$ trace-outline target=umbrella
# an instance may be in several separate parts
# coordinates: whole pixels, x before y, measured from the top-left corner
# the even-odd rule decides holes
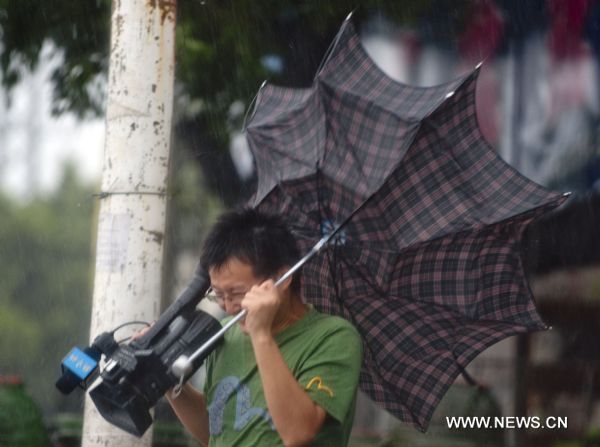
[[[475,91],[478,69],[449,83],[429,88],[418,88],[398,83],[386,76],[365,52],[350,20],[346,20],[310,88],[293,89],[264,84],[257,95],[256,104],[245,130],[255,160],[258,176],[257,190],[250,204],[262,210],[284,215],[305,251],[344,222],[334,239],[302,268],[303,297],[321,311],[342,316],[353,322],[364,340],[365,355],[360,386],[371,398],[400,419],[425,430],[438,402],[471,360],[489,346],[511,335],[546,328],[535,308],[520,259],[521,236],[528,223],[561,204],[565,197],[533,183],[501,160],[482,136],[476,120]]]

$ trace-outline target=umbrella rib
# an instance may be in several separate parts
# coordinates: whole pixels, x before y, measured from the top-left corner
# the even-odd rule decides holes
[[[329,250],[327,250],[325,254],[329,267],[332,276],[332,280],[334,287],[334,293],[335,299],[340,307],[342,309],[338,285],[336,279],[336,262],[333,263],[329,254]],[[322,174],[317,161],[317,165],[316,169],[317,173],[317,201],[319,217],[319,220],[322,226],[323,224],[323,216],[321,186]],[[331,221],[333,226],[333,222],[329,213],[327,213],[327,219]],[[336,250],[335,239],[333,239],[334,245],[333,250],[335,255]]]
[[[281,182],[277,182],[277,187],[288,200],[289,204],[294,204],[299,214],[306,215],[305,211],[300,207],[296,207],[296,201],[292,195],[287,191],[287,189],[282,186]],[[305,231],[300,231],[296,230],[295,233],[307,238],[311,238],[313,235]],[[291,223],[290,226],[291,227],[304,229],[304,227],[297,226],[293,223]]]
[[[325,54],[316,71],[313,82],[317,79],[319,75],[325,66],[330,60],[334,50],[337,46],[344,31],[356,9],[354,9],[348,15],[345,19],[337,33],[334,39],[327,49]]]
[[[430,238],[423,240],[420,239],[406,246],[401,247],[401,251],[409,250],[425,241],[428,242],[434,242],[451,234],[456,235],[463,233],[475,232],[491,226],[503,224],[510,220],[518,220],[530,214],[536,214],[539,208],[554,208],[560,205],[569,197],[569,193],[558,195],[551,200],[547,200],[546,202],[529,209],[523,211],[509,216],[499,221],[491,223],[481,223],[477,225],[472,225],[456,231],[442,233],[434,238]],[[355,239],[346,243],[347,245],[366,246],[370,249],[376,251],[383,253],[399,253],[399,250],[388,250],[371,245],[366,241]],[[351,216],[361,209],[366,204],[367,200],[354,211]],[[345,221],[342,226],[346,223]]]
[[[335,222],[330,213],[330,209],[325,209],[325,213],[322,206],[323,202],[322,193],[322,176],[323,174],[318,162],[317,160],[316,167],[317,194],[317,203],[319,218],[319,223],[323,226],[323,216],[326,212],[326,218],[330,221],[333,227]],[[337,228],[336,230],[335,227],[333,233],[337,232]],[[321,231],[321,236],[324,236],[323,231]],[[347,220],[343,225],[350,219]]]
[[[397,115],[395,115],[397,111],[389,109],[379,104],[375,103],[369,103],[374,107],[384,112],[392,114],[397,117],[399,121],[408,124],[418,124],[429,114],[426,114],[422,117],[418,116],[414,117],[404,117]],[[342,89],[343,94],[356,98],[360,99],[364,99],[364,97],[347,88]],[[322,79],[318,81],[331,89],[335,91],[338,86],[325,79]],[[431,106],[433,111],[437,109],[444,101],[440,101],[440,104],[436,104],[435,107]]]
[[[334,249],[334,267],[331,266],[331,260],[329,256],[329,252],[326,253],[327,258],[330,265],[330,271],[332,271],[332,279],[334,284],[335,298],[340,308],[346,311],[342,313],[347,315],[353,325],[358,330],[362,340],[366,339],[362,331],[362,326],[358,324],[350,307],[348,306],[343,306],[342,300],[340,299],[338,289],[338,283],[335,277],[335,265],[337,265],[337,245]],[[369,351],[371,358],[375,359],[376,357],[370,344],[368,343],[363,343],[363,348]],[[362,273],[358,272],[359,276],[361,276],[365,282],[379,294],[382,295],[382,291],[378,290],[367,279],[363,277]],[[339,258],[350,268],[352,268],[351,266],[343,256]],[[377,373],[380,380],[384,380],[377,371],[370,371],[371,374]],[[342,278],[341,280],[343,283],[343,271],[340,270]]]
[[[366,275],[358,269],[354,268],[348,261],[348,260],[343,257],[339,257],[345,265],[350,269],[351,269],[358,274],[363,281],[382,298],[386,296],[385,292],[370,280],[368,279]]]
[[[421,120],[408,120],[400,117],[399,120],[409,125],[414,126],[414,133],[406,142],[403,147],[410,148],[415,139],[419,129],[421,126]],[[350,143],[344,146],[348,148],[352,154],[352,157],[355,161],[355,165],[358,165],[363,179],[369,179],[364,170],[364,164],[360,162],[356,155],[355,148]],[[406,149],[403,154],[393,166],[389,172],[392,172],[397,169],[403,158],[406,153]],[[376,186],[374,194],[380,189],[384,181],[380,181],[380,184]],[[344,93],[359,98],[361,97],[350,91]],[[387,112],[389,111],[374,103],[374,106]],[[334,139],[336,135],[332,132],[328,132]],[[367,191],[372,189],[367,181]],[[327,81],[320,81],[331,88]],[[326,120],[327,129],[329,129],[329,120]],[[336,147],[338,145],[336,140]]]
[[[266,85],[268,80],[264,80],[259,88],[259,89],[248,106],[243,120],[242,127],[242,131],[246,131],[247,127],[247,121],[251,113],[250,119],[252,120],[255,114],[258,107],[259,107],[259,103],[258,99],[261,92]]]
[[[335,300],[340,308],[343,309],[342,302],[340,295],[339,285],[337,279],[337,248],[334,241],[334,245],[331,251],[334,253],[330,257],[330,250],[327,250],[325,254],[328,262],[334,288],[334,296]]]
[[[280,154],[284,157],[294,161],[301,165],[308,167],[312,170],[313,167],[310,163],[305,160],[299,158],[290,154],[289,153],[284,151],[277,146],[273,146],[271,150]]]

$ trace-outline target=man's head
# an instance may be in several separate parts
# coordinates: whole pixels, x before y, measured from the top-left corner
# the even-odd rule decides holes
[[[252,209],[245,209],[238,211],[231,211],[222,215],[213,227],[205,240],[200,261],[201,266],[208,272],[219,272],[225,268],[238,267],[240,263],[250,267],[250,273],[258,280],[262,281],[270,278],[276,280],[278,275],[285,269],[295,264],[299,258],[299,251],[294,237],[281,218],[277,216],[265,214]],[[241,279],[236,286],[234,282],[232,292],[243,292],[251,278]],[[300,285],[297,274],[292,281],[290,288],[293,293],[298,294]],[[211,274],[212,280],[215,274]]]

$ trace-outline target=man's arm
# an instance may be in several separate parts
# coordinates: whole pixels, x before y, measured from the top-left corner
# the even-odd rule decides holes
[[[245,324],[249,335],[250,335],[267,405],[275,427],[285,446],[301,446],[310,443],[321,429],[327,414],[323,408],[316,404],[300,386],[292,374],[284,360],[271,332],[271,325],[280,300],[272,281],[268,281],[255,287],[247,294],[242,306],[248,310]]]
[[[256,336],[252,338],[252,343],[268,408],[274,424],[285,446],[302,446],[312,441],[321,428],[326,418],[326,413],[324,409],[317,405],[299,385],[287,366],[273,337],[269,335],[264,337]]]
[[[196,390],[190,384],[185,384],[180,394],[174,398],[172,391],[168,391],[165,396],[179,419],[189,432],[201,443],[207,447],[210,435],[209,428],[209,418],[205,399],[203,394]]]

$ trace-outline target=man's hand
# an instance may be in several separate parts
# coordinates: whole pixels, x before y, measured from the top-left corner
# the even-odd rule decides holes
[[[253,286],[247,293],[241,303],[241,307],[247,310],[247,314],[244,321],[241,325],[242,330],[253,338],[257,336],[271,336],[273,324],[281,303],[281,297],[277,287],[274,284],[273,280],[269,279],[261,284]]]
[[[155,321],[154,321],[146,326],[145,326],[141,329],[135,332],[131,337],[131,341],[134,341],[140,338],[148,332],[155,323]]]
[[[166,391],[165,396],[177,416],[190,433],[203,445],[208,445],[209,439],[209,427],[207,407],[205,399],[201,393],[186,383],[179,395],[175,397],[172,389]],[[155,323],[153,321],[151,324],[141,329],[132,335],[131,339],[136,340],[146,334]]]

